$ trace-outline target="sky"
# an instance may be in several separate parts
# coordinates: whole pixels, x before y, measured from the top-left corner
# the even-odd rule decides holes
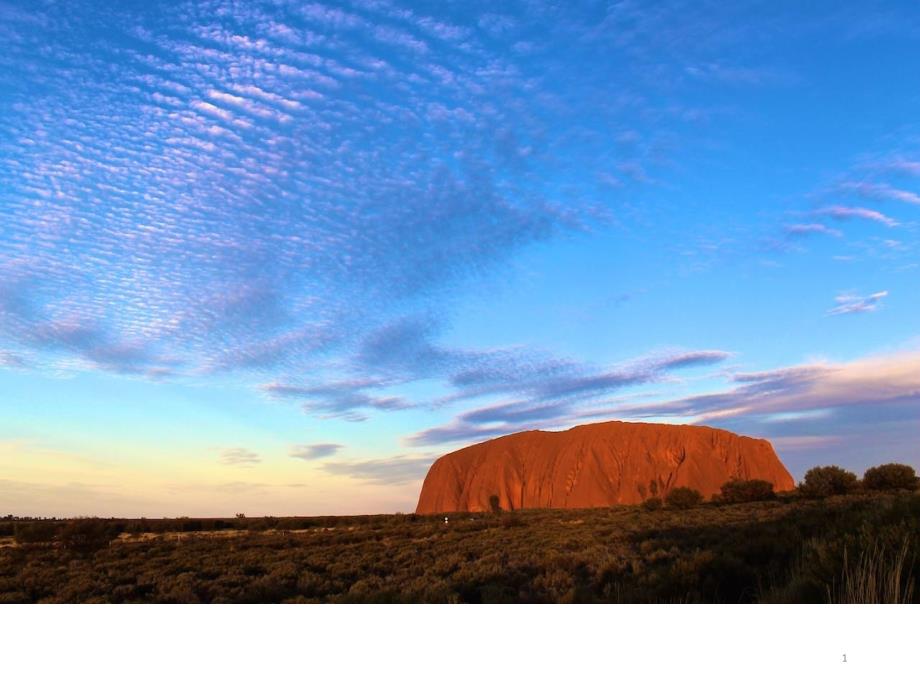
[[[445,452],[501,434],[614,419],[706,424],[769,439],[795,478],[817,464],[838,464],[858,472],[883,461],[920,462],[920,10],[914,2],[482,2],[359,0],[326,4],[287,0],[147,2],[0,1],[0,514],[133,516],[343,514],[412,511],[427,467]]]

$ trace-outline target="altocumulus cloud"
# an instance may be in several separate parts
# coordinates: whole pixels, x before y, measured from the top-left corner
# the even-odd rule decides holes
[[[631,210],[635,193],[676,167],[668,152],[685,148],[679,140],[720,115],[682,99],[687,84],[757,85],[770,71],[711,59],[714,50],[758,55],[780,30],[781,22],[742,22],[735,9],[688,16],[685,3],[535,4],[497,16],[489,3],[464,3],[463,12],[405,2],[255,3],[178,1],[156,8],[137,3],[104,13],[87,0],[58,7],[32,3],[27,12],[4,9],[4,99],[0,115],[0,351],[0,366],[71,367],[146,377],[232,375],[275,398],[293,401],[311,415],[358,421],[376,414],[499,396],[455,413],[452,422],[416,434],[413,443],[457,442],[537,424],[557,425],[600,408],[618,391],[671,381],[690,366],[717,366],[730,355],[715,349],[649,356],[625,363],[579,361],[528,347],[464,348],[442,346],[437,338],[463,288],[534,245],[580,233]],[[785,230],[784,241],[816,235],[840,236],[835,224],[913,227],[888,215],[885,201],[917,206],[917,196],[885,179],[833,191],[878,200],[865,207],[837,197]],[[406,457],[365,463],[325,462],[327,471],[366,478],[394,476],[425,459]],[[806,370],[731,383],[761,398],[811,384]],[[672,401],[674,409],[727,413],[736,402],[730,389],[700,399]],[[435,401],[408,400],[390,389],[425,378],[444,385]],[[878,168],[879,174],[918,174],[920,162],[901,156]],[[245,468],[262,460],[247,449],[229,449],[220,462]],[[884,295],[878,293],[837,305],[848,313],[873,310]],[[598,194],[594,181],[606,175],[611,183]]]
[[[406,409],[412,403],[380,392],[381,385],[352,385],[332,364],[351,354],[355,381],[385,369],[387,383],[441,375],[469,382],[504,360],[525,371],[556,370],[558,363],[518,353],[460,353],[416,342],[417,364],[402,372],[390,346],[421,327],[404,319],[407,304],[444,294],[491,269],[523,248],[582,228],[603,209],[592,183],[575,190],[570,176],[533,175],[535,167],[559,160],[553,130],[564,102],[566,125],[588,132],[595,121],[617,121],[632,143],[599,135],[578,159],[587,180],[606,170],[638,171],[621,184],[643,184],[664,162],[655,144],[688,115],[680,108],[641,113],[628,91],[647,76],[648,58],[679,34],[686,48],[706,45],[714,24],[737,34],[731,15],[690,23],[677,3],[648,12],[636,7],[611,7],[604,17],[575,4],[565,14],[548,4],[498,18],[487,3],[472,3],[462,13],[423,11],[411,3],[237,5],[180,1],[156,10],[137,5],[118,13],[99,13],[78,0],[65,13],[38,6],[7,14],[5,95],[14,106],[0,113],[0,164],[6,183],[0,193],[0,308],[0,346],[10,343],[27,359],[134,376],[208,376],[236,371],[289,386],[270,393],[300,398],[307,413],[363,420],[369,411]],[[577,51],[545,51],[526,39],[535,33]],[[685,62],[668,65],[676,78],[685,78]],[[484,390],[483,381],[461,385],[464,393]],[[604,68],[603,74],[581,70],[585,60]],[[436,322],[450,317],[436,298]],[[544,80],[552,72],[569,74],[565,81]],[[584,385],[597,388],[617,382],[598,380]],[[725,69],[707,78],[727,79]]]
[[[0,164],[8,181],[0,198],[0,251],[12,261],[0,273],[22,279],[0,290],[14,317],[0,322],[0,337],[51,357],[74,356],[82,366],[133,375],[198,374],[244,369],[296,372],[327,348],[345,345],[401,300],[442,290],[485,270],[520,248],[579,225],[577,207],[561,208],[547,201],[552,190],[525,174],[525,163],[552,112],[521,107],[534,84],[528,66],[475,30],[476,8],[464,25],[396,4],[375,4],[345,12],[336,4],[281,8],[239,6],[218,1],[219,11],[181,0],[156,13],[139,7],[117,14],[97,13],[79,1],[66,13],[49,13],[38,7],[6,14],[8,50],[6,94],[17,105],[0,116]],[[88,56],[76,36],[98,36]],[[564,28],[536,12],[530,21]],[[50,115],[64,107],[70,115],[65,123]],[[118,157],[97,154],[100,140]],[[104,193],[105,206],[85,201]],[[35,100],[36,72],[43,97]],[[595,102],[601,111],[615,104]]]

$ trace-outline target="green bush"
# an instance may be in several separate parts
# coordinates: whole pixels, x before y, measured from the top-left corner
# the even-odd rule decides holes
[[[858,489],[858,481],[855,474],[836,466],[823,466],[810,469],[806,474],[799,488],[802,495],[811,498],[819,498],[850,493]]]
[[[35,522],[18,522],[14,528],[14,533],[15,539],[18,544],[23,544],[46,543],[54,541],[57,534],[58,528],[54,522],[50,521],[37,521]]]
[[[665,502],[669,507],[681,509],[690,508],[697,505],[701,502],[703,497],[699,491],[688,487],[677,487],[668,492]]]
[[[718,501],[725,503],[740,503],[775,499],[773,484],[764,480],[754,479],[752,480],[732,480],[722,485]]]
[[[916,490],[920,482],[913,467],[907,465],[895,463],[889,463],[867,469],[864,474],[863,485],[866,489],[875,490],[892,490],[899,489]]]

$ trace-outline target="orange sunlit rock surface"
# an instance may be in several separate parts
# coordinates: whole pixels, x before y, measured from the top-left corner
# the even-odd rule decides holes
[[[436,461],[426,476],[416,511],[424,514],[444,512],[490,510],[490,496],[497,496],[501,508],[579,508],[638,503],[655,494],[663,498],[672,487],[685,486],[697,489],[707,499],[731,479],[762,479],[773,483],[775,491],[791,490],[795,483],[768,441],[741,436],[722,430],[700,426],[614,422],[582,425],[562,432],[528,431],[497,438],[447,454]]]

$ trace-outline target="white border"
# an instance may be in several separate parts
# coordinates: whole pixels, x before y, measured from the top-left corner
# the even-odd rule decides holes
[[[896,682],[917,684],[916,633],[920,610],[917,606],[688,605],[496,606],[213,606],[125,605],[11,606],[0,606],[0,640],[3,686],[10,689],[71,687],[100,689],[151,688],[379,688],[468,690],[472,688],[731,688],[873,688]]]

